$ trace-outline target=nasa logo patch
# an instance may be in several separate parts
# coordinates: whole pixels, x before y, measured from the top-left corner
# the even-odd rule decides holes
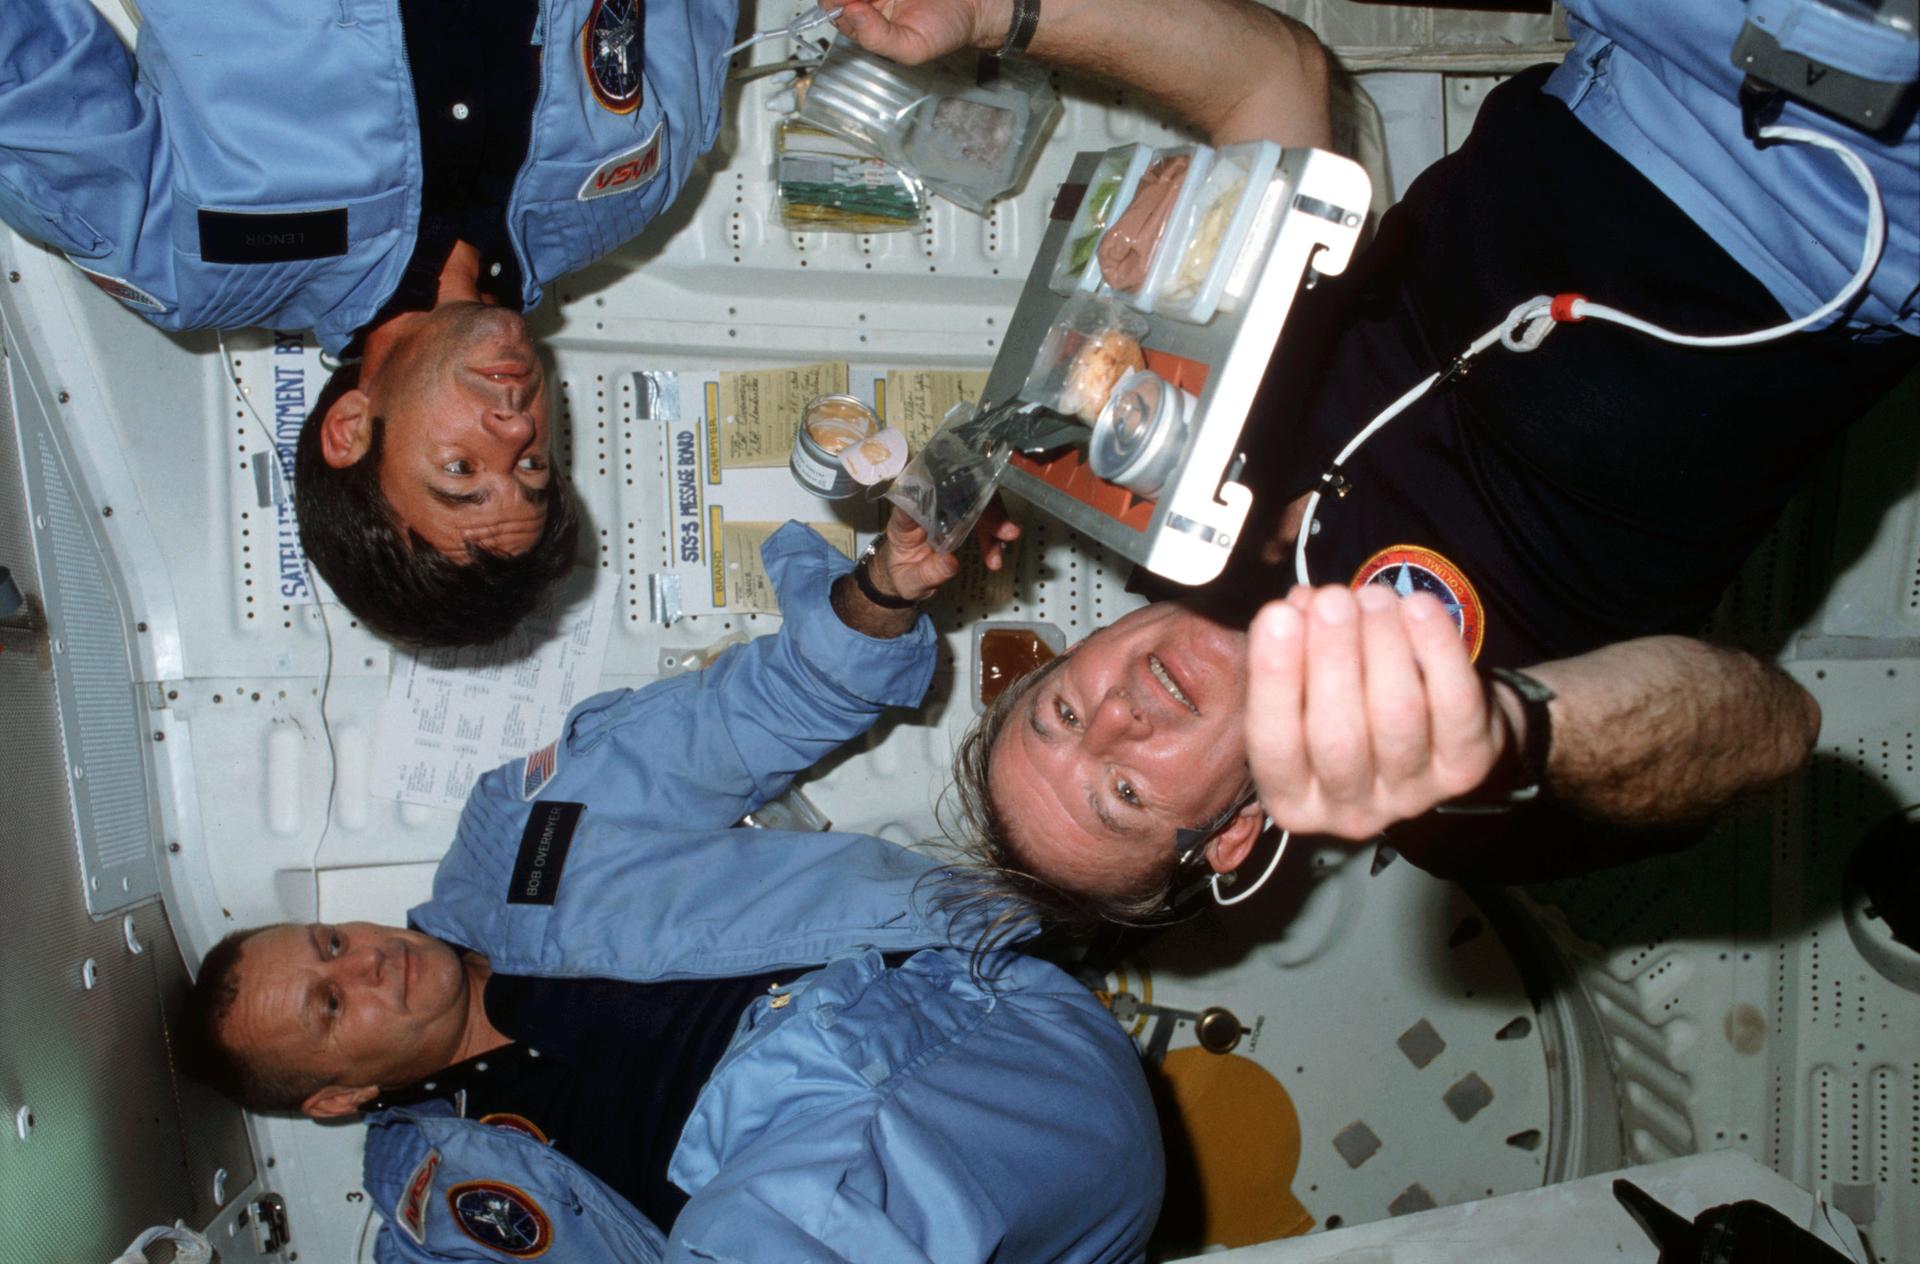
[[[447,1192],[447,1201],[455,1222],[462,1232],[485,1247],[516,1259],[531,1260],[545,1253],[553,1243],[552,1221],[533,1198],[515,1186],[493,1181],[474,1181],[457,1184]]]
[[[661,126],[657,125],[652,134],[639,146],[609,158],[591,173],[580,187],[577,197],[581,202],[633,191],[650,182],[659,172],[658,144]]]
[[[481,1116],[479,1123],[501,1128],[527,1136],[543,1144],[548,1144],[548,1138],[540,1128],[524,1116],[508,1112],[496,1112]]]
[[[1397,545],[1375,552],[1356,572],[1349,586],[1355,589],[1368,584],[1387,587],[1403,598],[1424,591],[1442,601],[1466,645],[1471,658],[1477,659],[1485,634],[1485,615],[1481,599],[1461,569],[1433,550],[1413,545]]]
[[[129,306],[157,313],[163,313],[169,310],[166,305],[154,296],[129,282],[97,272],[75,263],[76,267],[97,287],[110,296]]]
[[[426,1242],[425,1212],[433,1177],[442,1159],[437,1149],[430,1149],[411,1173],[395,1211],[395,1224],[419,1245],[424,1246]]]
[[[643,91],[644,0],[596,0],[581,32],[581,55],[586,78],[596,100],[604,108],[618,114],[632,113],[641,103]]]

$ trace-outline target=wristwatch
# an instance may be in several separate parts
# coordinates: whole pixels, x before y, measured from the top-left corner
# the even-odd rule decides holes
[[[992,55],[996,58],[1004,59],[1023,54],[1031,43],[1038,26],[1041,0],[1013,0],[1009,28],[1002,46]]]
[[[883,593],[871,578],[869,567],[884,537],[876,536],[858,558],[852,572],[857,586],[867,601],[876,606],[891,610],[912,610],[921,605],[920,601]]]
[[[1492,678],[1512,689],[1520,702],[1526,730],[1520,749],[1509,748],[1495,764],[1482,784],[1473,791],[1435,807],[1436,812],[1446,814],[1499,814],[1540,798],[1551,746],[1552,726],[1548,703],[1557,696],[1549,686],[1521,672],[1496,666],[1488,671]]]

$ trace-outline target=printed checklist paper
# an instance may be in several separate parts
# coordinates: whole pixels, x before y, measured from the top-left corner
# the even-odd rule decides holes
[[[492,646],[432,650],[397,655],[383,711],[370,792],[377,797],[458,811],[479,776],[554,741],[572,705],[598,691],[619,582],[610,571],[581,568],[574,572],[553,616]]]

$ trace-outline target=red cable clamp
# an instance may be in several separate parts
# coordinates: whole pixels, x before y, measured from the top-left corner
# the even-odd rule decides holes
[[[1584,316],[1574,311],[1574,304],[1585,301],[1585,296],[1577,293],[1564,293],[1554,297],[1550,306],[1550,315],[1555,321],[1565,323],[1576,323],[1583,320]]]

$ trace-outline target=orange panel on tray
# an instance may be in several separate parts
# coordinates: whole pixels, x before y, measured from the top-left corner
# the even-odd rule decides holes
[[[1197,398],[1202,393],[1210,371],[1210,365],[1149,347],[1143,349],[1147,367],[1164,379],[1171,382]]]
[[[1155,510],[1155,502],[1138,498],[1125,489],[1109,483],[1094,475],[1079,452],[1071,450],[1045,462],[1017,452],[1011,459],[1012,463],[1038,479],[1095,508],[1134,530],[1145,532]]]

